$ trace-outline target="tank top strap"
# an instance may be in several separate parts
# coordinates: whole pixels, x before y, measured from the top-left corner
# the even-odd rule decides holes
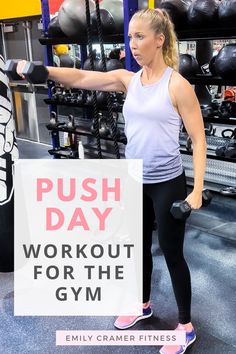
[[[169,83],[171,76],[173,72],[173,68],[172,68],[168,66],[165,71],[163,77],[163,81],[167,83],[169,86]]]

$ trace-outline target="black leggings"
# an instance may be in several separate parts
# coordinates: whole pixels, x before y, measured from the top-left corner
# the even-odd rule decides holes
[[[170,213],[170,209],[173,202],[177,200],[181,200],[185,199],[187,194],[186,190],[186,186],[185,173],[171,180],[164,182],[152,184],[144,184],[143,187],[143,303],[147,302],[150,298],[152,265],[152,255],[151,251],[152,243],[152,234],[154,221],[154,217],[157,223],[158,235],[160,247],[163,252],[170,275],[179,313],[179,322],[184,324],[191,321],[191,282],[189,269],[183,255],[183,248],[185,228],[185,221],[174,219]]]

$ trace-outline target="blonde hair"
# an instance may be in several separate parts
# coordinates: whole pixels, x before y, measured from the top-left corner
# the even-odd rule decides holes
[[[133,15],[132,19],[141,19],[147,21],[150,25],[150,26],[157,35],[161,33],[165,36],[165,40],[162,49],[163,53],[163,57],[166,64],[176,70],[178,70],[179,57],[176,44],[177,38],[175,33],[174,26],[167,12],[163,9],[143,9],[138,11]]]

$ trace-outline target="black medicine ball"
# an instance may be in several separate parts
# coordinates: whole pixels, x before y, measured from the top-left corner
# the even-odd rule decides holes
[[[61,30],[59,23],[58,16],[56,16],[52,18],[48,26],[48,36],[54,38],[59,38],[66,37],[65,33]]]
[[[62,56],[61,54],[59,58],[60,60],[60,67],[68,67],[73,68],[74,66],[74,62],[72,58],[71,58],[69,54],[62,54]]]
[[[192,0],[162,0],[161,5],[160,4],[161,9],[165,9],[168,13],[169,14],[171,19],[174,24],[176,29],[183,28],[187,27],[187,12]]]
[[[220,5],[219,3],[218,11],[219,21],[221,25],[225,27],[234,26],[236,25],[236,0],[221,0]]]
[[[60,7],[58,16],[59,24],[63,32],[69,37],[78,37],[78,40],[82,40],[87,33],[86,26],[86,14],[85,1],[79,0],[65,0]],[[95,5],[93,1],[89,0],[90,12],[94,11]]]
[[[111,71],[119,69],[123,69],[123,65],[122,64],[119,60],[115,59],[112,59],[108,60],[106,65],[107,69],[107,71]]]
[[[124,23],[123,4],[123,0],[102,0],[100,3],[100,14],[102,27],[104,34],[123,34],[124,30]],[[96,12],[92,12],[91,17],[93,30],[96,30],[97,26],[97,19]]]
[[[217,24],[218,16],[218,7],[219,1],[217,0],[197,0],[193,1],[188,10],[188,21],[189,25],[194,27],[201,26],[206,27],[213,26]]]
[[[228,44],[221,49],[215,60],[215,70],[217,74],[223,78],[228,79],[232,79],[236,74],[236,44]]]
[[[184,77],[189,77],[194,76],[199,73],[200,70],[199,65],[196,59],[196,58],[189,54],[181,54],[179,57],[179,73]]]
[[[108,35],[109,34],[114,34],[115,32],[115,24],[114,19],[110,12],[105,9],[100,9],[100,16],[102,27],[103,34],[104,33]],[[95,34],[97,31],[97,20],[96,11],[93,11],[91,15],[91,19],[92,29]]]
[[[103,71],[102,61],[101,60],[93,59],[94,71]],[[92,69],[89,57],[88,59],[86,59],[84,63],[83,70],[87,70],[91,71]]]

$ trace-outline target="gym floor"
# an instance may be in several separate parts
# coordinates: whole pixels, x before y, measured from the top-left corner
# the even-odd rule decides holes
[[[192,282],[192,320],[197,333],[197,340],[187,352],[193,354],[234,354],[236,350],[235,326],[236,320],[236,286],[235,282],[236,266],[236,199],[223,197],[215,193],[211,206],[193,212],[188,221],[185,243],[185,256],[191,270]],[[45,353],[50,354],[61,353],[96,354],[107,353],[122,354],[126,353],[133,354],[158,354],[157,346],[113,346],[101,347],[81,346],[55,347],[55,330],[113,330],[114,317],[14,317],[13,312],[14,295],[13,290],[13,273],[0,273],[0,354],[13,354],[17,352],[21,354]],[[154,235],[154,245],[153,249],[154,259],[154,269],[152,283],[152,306],[155,314],[149,319],[139,322],[131,329],[138,330],[167,330],[174,329],[177,323],[177,311],[174,297],[167,268],[158,245],[156,232]],[[22,141],[18,141],[21,158],[50,158],[47,153],[49,146]]]

